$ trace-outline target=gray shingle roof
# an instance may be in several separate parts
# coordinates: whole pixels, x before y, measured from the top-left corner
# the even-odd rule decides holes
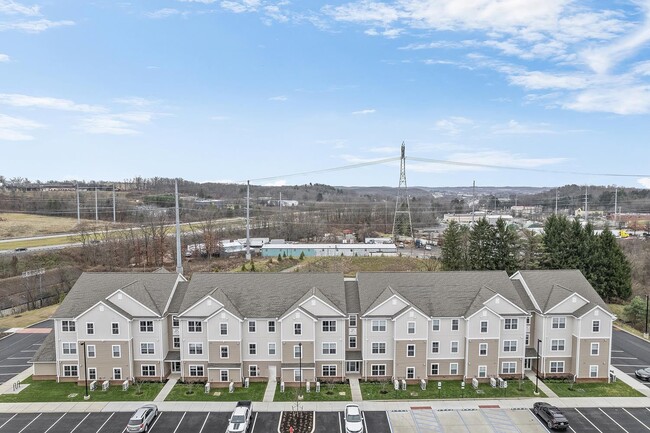
[[[336,273],[194,273],[179,311],[184,311],[209,293],[213,292],[217,287],[221,290],[238,310],[243,317],[269,318],[282,316],[288,309],[309,292],[316,288],[337,308],[342,311],[346,311],[343,275]]]
[[[156,312],[162,313],[170,296],[178,275],[173,273],[88,273],[84,272],[79,278],[53,316],[53,318],[71,318],[75,317],[116,291],[123,288],[125,292],[132,296],[149,308]]]
[[[591,306],[585,309],[585,312],[598,305],[607,311],[611,312],[608,306],[602,299],[579,270],[537,270],[533,271],[520,271],[520,273],[533,296],[544,313],[575,292],[589,301]]]
[[[351,281],[347,280],[349,281],[344,281],[345,294],[347,311],[349,313],[356,313],[360,312],[359,290],[357,281]]]
[[[180,307],[190,282],[182,281],[178,283],[178,284],[167,311],[170,313],[180,313]]]
[[[55,338],[55,334],[52,330],[47,336],[37,351],[34,355],[30,362],[35,363],[39,363],[54,362],[56,361]]]
[[[382,272],[358,274],[361,313],[366,313],[372,308],[391,296],[393,290],[423,312],[429,316],[442,317],[457,317],[471,315],[486,300],[498,293],[516,305],[523,309],[524,305],[505,271],[471,271],[467,272],[427,272],[417,273],[413,272],[395,273]]]
[[[519,295],[525,307],[525,310],[531,312],[537,310],[532,301],[526,292],[524,287],[520,280],[514,279],[513,278],[512,282],[515,289]]]

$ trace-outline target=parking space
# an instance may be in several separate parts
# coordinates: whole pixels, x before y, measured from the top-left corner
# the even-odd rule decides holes
[[[314,433],[340,433],[342,430],[342,412],[316,412],[315,417],[315,428]]]
[[[256,414],[257,416],[254,423],[252,433],[277,432],[278,427],[280,418],[280,412],[257,412]],[[223,430],[217,429],[213,430],[218,432],[225,431],[225,426]],[[226,417],[230,415],[227,413]]]
[[[155,422],[150,430],[153,433],[174,433],[181,422],[185,415],[185,412],[160,412]]]
[[[392,432],[389,421],[387,412],[383,411],[363,411],[364,418],[364,422],[366,429],[366,431],[371,432],[385,433]]]
[[[612,336],[611,365],[619,369],[624,373],[632,377],[645,385],[650,387],[650,382],[636,379],[634,372],[641,368],[645,368],[650,366],[650,345],[636,337],[619,330],[613,329]]]
[[[650,430],[647,426],[650,425],[650,411],[645,408],[636,408],[632,409],[624,408],[587,408],[571,409],[567,408],[562,410],[569,421],[571,431],[578,433],[646,433]]]

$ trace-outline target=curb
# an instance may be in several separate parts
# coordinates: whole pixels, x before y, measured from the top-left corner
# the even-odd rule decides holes
[[[650,343],[650,339],[647,339],[641,336],[639,336],[635,334],[618,326],[614,324],[612,324],[613,328],[615,328],[620,331],[624,332],[641,340],[647,343]]]

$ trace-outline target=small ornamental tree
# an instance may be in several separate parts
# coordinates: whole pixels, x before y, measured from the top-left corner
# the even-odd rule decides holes
[[[634,326],[637,326],[645,321],[646,306],[646,302],[639,296],[635,296],[630,303],[624,307],[624,315],[626,320]]]

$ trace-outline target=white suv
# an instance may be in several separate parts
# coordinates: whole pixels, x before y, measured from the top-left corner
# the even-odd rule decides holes
[[[363,419],[358,405],[353,404],[345,405],[345,429],[346,433],[363,433]]]
[[[136,410],[136,411],[130,419],[127,425],[126,430],[128,432],[138,433],[143,432],[147,432],[153,423],[158,413],[157,405],[149,404],[143,406]]]

